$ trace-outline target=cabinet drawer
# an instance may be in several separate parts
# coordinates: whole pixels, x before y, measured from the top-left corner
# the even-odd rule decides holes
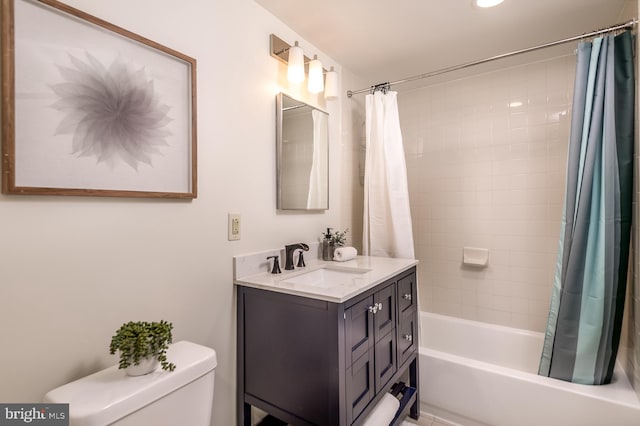
[[[407,359],[414,353],[417,348],[418,337],[416,313],[414,312],[413,314],[402,319],[398,326],[398,335],[397,339],[398,355],[398,365],[402,366]]]
[[[399,316],[401,317],[415,310],[417,306],[416,276],[415,273],[411,273],[411,274],[397,280],[398,298],[398,302]]]

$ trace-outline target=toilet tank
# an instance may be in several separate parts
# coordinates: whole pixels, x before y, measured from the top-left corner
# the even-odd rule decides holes
[[[70,426],[103,426],[107,425],[128,426],[152,425],[157,426],[187,425],[192,426],[209,426],[211,421],[214,385],[214,370],[217,364],[216,354],[213,349],[186,341],[171,344],[166,354],[168,361],[177,365],[173,372],[164,371],[160,368],[154,372],[143,376],[129,377],[116,365],[62,386],[47,393],[44,398],[44,402],[59,403],[69,403]]]

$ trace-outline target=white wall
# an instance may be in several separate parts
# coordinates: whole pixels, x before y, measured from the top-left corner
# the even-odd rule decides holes
[[[105,1],[68,0],[68,4],[198,59],[198,198],[192,201],[31,196],[0,196],[0,322],[3,328],[0,355],[0,402],[38,402],[47,390],[116,363],[116,357],[107,354],[111,336],[122,323],[131,320],[168,320],[174,323],[174,340],[190,340],[216,349],[218,357],[214,411],[215,425],[235,424],[235,296],[232,281],[232,255],[282,247],[288,243],[314,240],[325,227],[350,228],[353,208],[344,202],[351,199],[351,162],[340,159],[351,151],[351,128],[343,130],[340,122],[350,123],[351,110],[342,110],[346,100],[327,103],[330,119],[331,169],[330,211],[317,213],[285,213],[275,211],[275,97],[284,67],[269,55],[269,33],[274,33],[288,42],[298,40],[308,54],[317,53],[327,68],[335,64],[251,0],[193,0],[177,3],[171,0]],[[227,213],[242,214],[242,241],[227,242]],[[321,98],[303,96],[306,101],[324,106]],[[290,94],[305,95],[291,88],[284,87]]]

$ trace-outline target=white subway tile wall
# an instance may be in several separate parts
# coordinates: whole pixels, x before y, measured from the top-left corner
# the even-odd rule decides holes
[[[419,265],[421,310],[537,331],[545,330],[554,273],[562,210],[576,56],[570,55],[403,92],[399,96],[400,117],[406,154],[416,250]],[[467,267],[462,264],[462,250],[464,246],[489,248],[489,264],[487,268]]]

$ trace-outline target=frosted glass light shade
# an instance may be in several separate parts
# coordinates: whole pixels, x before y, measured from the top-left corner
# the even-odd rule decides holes
[[[325,87],[324,96],[326,100],[330,100],[337,99],[339,94],[338,83],[338,77],[337,73],[332,66],[329,72],[326,73],[325,79]]]
[[[308,91],[315,94],[324,91],[324,86],[323,71],[321,62],[317,59],[317,55],[314,55],[314,59],[309,62],[309,70]]]
[[[296,41],[294,46],[289,48],[288,61],[287,78],[289,82],[294,83],[299,83],[303,82],[305,77],[304,60],[304,56],[302,48],[298,47],[298,42]]]

